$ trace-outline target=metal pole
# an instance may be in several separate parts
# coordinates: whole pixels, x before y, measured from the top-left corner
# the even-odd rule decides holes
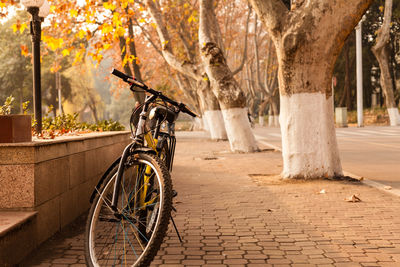
[[[32,43],[33,57],[33,92],[34,112],[36,123],[35,131],[40,134],[42,130],[42,112],[41,107],[42,109],[41,100],[41,83],[40,60],[40,53],[41,31],[41,20],[39,16],[39,7],[29,7],[28,12],[32,15],[31,26]]]
[[[358,127],[362,127],[364,126],[363,121],[363,83],[362,62],[362,21],[361,19],[359,23],[356,27],[356,59],[357,65],[356,69],[357,75],[357,125]]]

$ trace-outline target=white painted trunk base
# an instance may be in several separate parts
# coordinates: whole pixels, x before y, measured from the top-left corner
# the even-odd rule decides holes
[[[279,127],[279,115],[274,115],[273,118],[273,126],[275,127]]]
[[[268,118],[268,126],[271,127],[279,127],[279,115],[269,115]]]
[[[207,119],[204,113],[202,116],[203,129],[207,132],[210,132],[210,130]]]
[[[319,93],[302,93],[289,96],[281,96],[281,100],[280,121],[282,137],[282,153],[284,164],[282,175],[283,178],[314,178],[342,176],[342,171],[334,126],[333,105],[331,96],[327,100],[325,94]]]
[[[269,115],[268,118],[268,125],[269,127],[273,127],[274,123],[274,119],[272,115]]]
[[[209,110],[204,112],[204,120],[208,123],[206,123],[208,127],[210,135],[212,140],[227,140],[227,133],[225,127],[223,116],[221,110]]]
[[[222,112],[225,124],[226,130],[230,144],[231,150],[235,152],[253,152],[259,150],[254,136],[251,130],[250,122],[249,122],[247,114],[247,108],[233,108],[231,109],[222,110]]]
[[[395,126],[400,125],[400,117],[399,113],[398,108],[394,107],[395,108],[389,108],[387,109],[389,116],[390,122],[390,126]]]
[[[200,130],[204,130],[204,128],[203,119],[199,117],[195,117],[197,118],[194,118],[193,125],[192,129],[196,131]]]
[[[264,116],[259,116],[259,124],[260,126],[264,126]]]

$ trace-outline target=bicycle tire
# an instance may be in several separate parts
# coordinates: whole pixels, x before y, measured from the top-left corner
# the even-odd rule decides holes
[[[172,209],[172,184],[170,175],[164,163],[156,156],[146,153],[140,153],[134,156],[137,164],[125,167],[118,203],[118,209],[122,215],[117,218],[109,207],[118,167],[114,168],[109,174],[94,200],[90,209],[86,225],[85,240],[85,257],[87,265],[92,267],[122,264],[137,267],[149,266],[159,249],[166,234]],[[138,193],[142,187],[137,187],[145,175],[143,171],[148,165],[151,169],[150,181],[153,176],[153,185],[148,184],[152,203],[141,207],[137,206]],[[142,233],[139,227],[143,223],[141,214],[143,210],[153,218],[153,222],[146,221],[146,228],[148,231],[150,226],[150,232]]]

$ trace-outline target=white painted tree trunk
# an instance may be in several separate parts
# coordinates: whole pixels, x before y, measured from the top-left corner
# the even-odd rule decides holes
[[[282,152],[284,163],[284,168],[282,173],[282,177],[287,178],[316,178],[342,176],[342,171],[333,120],[333,106],[331,97],[327,98],[324,93],[298,93],[291,95],[281,95],[281,108],[280,119],[282,138]]]
[[[394,96],[394,92],[397,88],[393,88],[393,78],[391,74],[390,65],[390,28],[392,16],[392,12],[393,0],[385,0],[384,17],[384,21],[381,27],[377,32],[376,44],[372,47],[372,51],[377,59],[378,61],[381,72],[380,83],[385,96],[385,100],[387,109],[389,114],[390,124],[391,126],[395,126],[399,125],[399,114],[396,104]]]
[[[264,125],[264,116],[259,116],[259,125],[263,127]]]
[[[372,2],[372,0],[337,0],[299,1],[289,10],[281,0],[249,0],[271,36],[276,48],[279,67],[278,76],[281,101],[280,112],[280,121],[282,137],[283,171],[281,175],[285,178],[315,178],[341,176],[342,172],[334,127],[331,82],[334,65],[346,39],[360,20]]]
[[[221,110],[208,110],[204,112],[204,117],[207,122],[208,127],[210,134],[212,140],[227,140],[227,134],[223,117]]]
[[[268,125],[269,127],[273,127],[274,125],[274,116],[270,114],[268,116]]]
[[[196,131],[205,130],[204,125],[204,119],[199,117],[195,117],[197,118],[194,118],[193,123],[193,130]]]
[[[222,111],[228,137],[230,145],[232,151],[241,152],[254,152],[258,149],[255,138],[251,130],[250,125],[247,114],[247,108],[232,108],[230,109],[223,109]]]
[[[275,127],[279,127],[280,126],[279,121],[279,115],[273,115],[273,126]]]
[[[397,107],[393,107],[391,108],[387,108],[387,109],[389,116],[390,122],[390,126],[395,126],[400,125],[400,118],[399,111]]]
[[[219,42],[220,36],[218,35],[219,29],[218,21],[214,12],[215,5],[213,0],[200,0],[199,44],[201,49],[202,60],[205,70],[210,81],[212,89],[219,102],[225,124],[225,127],[232,151],[245,152],[251,152],[259,150],[249,123],[247,115],[246,100],[244,95],[227,64],[221,42]]]

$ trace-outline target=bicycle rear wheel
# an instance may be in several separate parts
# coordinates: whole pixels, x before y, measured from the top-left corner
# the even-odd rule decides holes
[[[118,199],[117,213],[110,209],[113,190],[118,169],[113,170],[96,197],[89,212],[86,228],[85,243],[85,255],[88,266],[113,266],[117,265],[132,266],[148,266],[153,259],[159,249],[168,227],[172,204],[172,187],[169,172],[159,158],[149,154],[141,153],[136,156],[134,161],[125,168]]]

